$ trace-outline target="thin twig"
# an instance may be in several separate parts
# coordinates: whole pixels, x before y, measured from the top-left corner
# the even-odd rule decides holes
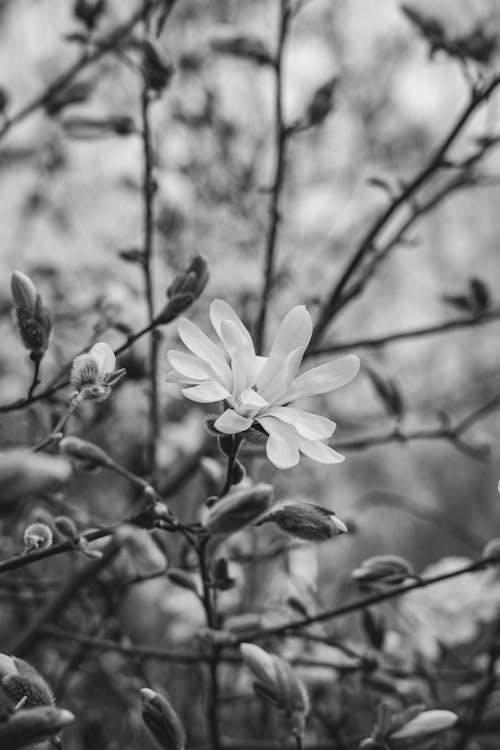
[[[261,353],[264,343],[267,308],[274,281],[275,263],[275,258],[280,218],[280,203],[286,168],[286,148],[289,136],[289,132],[284,122],[283,101],[283,56],[291,14],[289,0],[280,0],[280,16],[276,59],[274,68],[275,74],[275,160],[275,166],[274,177],[270,191],[269,221],[265,245],[263,279],[259,310],[255,330],[255,341],[257,353]]]

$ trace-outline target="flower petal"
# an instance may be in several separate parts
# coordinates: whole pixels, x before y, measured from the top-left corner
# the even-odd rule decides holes
[[[223,321],[230,321],[236,325],[248,348],[254,350],[253,342],[250,334],[245,326],[239,317],[228,303],[220,299],[215,299],[210,306],[210,318],[213,326],[219,336],[221,337],[221,325]]]
[[[212,403],[229,398],[230,394],[220,383],[213,381],[207,381],[191,387],[182,389],[183,395],[188,399],[202,403]]]
[[[356,355],[348,355],[343,357],[319,366],[301,375],[294,379],[285,397],[281,399],[281,403],[328,392],[341,387],[350,382],[359,373],[360,361]]]
[[[253,409],[260,410],[268,406],[268,402],[263,398],[261,394],[257,393],[254,389],[248,388],[241,393],[239,398],[239,402],[243,408]]]
[[[301,346],[305,350],[311,338],[313,328],[311,318],[304,305],[295,307],[287,313],[280,326],[273,343],[267,362],[259,374],[256,387],[261,391],[275,378],[289,354]]]
[[[242,391],[254,384],[255,380],[257,363],[253,343],[249,347],[247,338],[242,335],[240,327],[233,321],[225,320],[221,322],[220,331],[220,335],[224,345],[231,358],[231,368],[233,376],[233,394],[237,399]]]
[[[209,363],[216,374],[229,390],[232,386],[232,377],[231,370],[224,355],[206,335],[202,332],[200,328],[184,317],[179,319],[178,326],[178,332],[181,339],[188,349],[203,360]]]
[[[285,403],[291,399],[285,398],[302,359],[304,351],[304,347],[298,347],[289,353],[285,361],[281,363],[280,367],[273,378],[266,386],[261,393],[266,400],[270,403]]]
[[[301,452],[310,458],[319,462],[326,463],[342,463],[346,458],[336,451],[322,442],[314,440],[308,440],[304,438],[299,438],[298,446]]]
[[[98,342],[89,350],[88,355],[96,362],[99,373],[101,376],[114,371],[116,363],[116,358],[113,351],[106,342]]]
[[[294,426],[297,431],[302,437],[312,440],[319,440],[328,438],[332,436],[336,428],[335,422],[321,416],[313,414],[303,410],[290,407],[281,406],[279,407],[273,407],[265,412],[265,416],[273,416],[286,423]]]
[[[200,382],[198,378],[190,378],[181,374],[175,370],[170,370],[165,376],[165,382],[170,383],[190,385],[196,385]]]
[[[232,409],[227,409],[214,423],[215,428],[221,432],[227,434],[235,434],[243,431],[249,428],[253,422],[253,418],[245,418]]]
[[[273,417],[263,417],[256,419],[269,435],[266,445],[266,452],[269,459],[277,468],[282,469],[289,468],[296,465],[300,458],[297,441],[299,437],[294,428],[287,425]]]
[[[209,365],[198,357],[190,354],[173,350],[167,352],[167,358],[171,366],[182,375],[198,381],[204,381],[213,377],[213,373]]]

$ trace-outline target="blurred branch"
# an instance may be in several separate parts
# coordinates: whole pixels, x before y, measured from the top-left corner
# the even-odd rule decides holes
[[[258,640],[271,636],[291,634],[299,628],[306,627],[312,624],[334,619],[366,608],[384,601],[399,597],[413,590],[427,587],[439,582],[485,569],[489,565],[498,565],[500,561],[498,555],[492,555],[465,565],[453,571],[423,578],[418,578],[407,583],[362,597],[339,607],[327,610],[315,615],[309,616],[280,625],[261,629],[250,634],[246,633],[244,637],[240,638],[239,642]]]
[[[375,220],[365,235],[320,309],[311,342],[311,347],[317,345],[328,326],[349,298],[344,296],[345,291],[365,260],[374,250],[378,236],[400,208],[404,207],[438,170],[449,165],[447,161],[447,152],[453,144],[478,107],[486,100],[500,83],[500,75],[496,74],[487,82],[472,91],[465,106],[448,132],[425,165],[414,177],[409,183],[404,184],[398,194],[394,196],[385,210]]]
[[[142,6],[131,14],[129,19],[104,37],[93,41],[93,47],[84,50],[73,64],[46,87],[42,93],[36,96],[10,117],[7,117],[0,127],[0,139],[4,137],[11,129],[39,109],[45,106],[57,94],[64,90],[80,72],[96,62],[107,53],[115,51],[127,38],[142,18],[143,14]],[[152,6],[155,0],[146,0],[148,6]]]
[[[429,326],[420,327],[403,331],[395,332],[376,337],[356,339],[349,341],[340,341],[318,347],[307,352],[307,356],[318,356],[362,348],[373,349],[398,341],[423,337],[480,325],[500,319],[500,308],[494,308],[467,318],[461,318],[449,320]]]
[[[278,38],[278,44],[274,69],[275,73],[275,156],[276,162],[273,182],[270,191],[270,216],[265,245],[263,279],[259,310],[255,330],[255,343],[257,353],[261,353],[264,343],[267,308],[274,281],[275,259],[276,248],[280,218],[280,202],[284,180],[286,165],[286,148],[289,136],[289,132],[284,122],[283,101],[283,56],[291,15],[289,0],[280,0],[280,16]]]

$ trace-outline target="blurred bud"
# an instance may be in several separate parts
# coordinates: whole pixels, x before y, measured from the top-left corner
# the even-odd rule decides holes
[[[336,517],[334,512],[317,505],[307,502],[298,504],[294,503],[283,504],[275,509],[273,508],[257,521],[255,525],[259,526],[269,522],[274,522],[284,531],[294,537],[302,540],[318,542],[325,541],[337,535],[343,534],[348,532],[346,525]]]
[[[64,537],[69,539],[75,541],[77,540],[79,536],[75,522],[70,518],[66,516],[56,516],[53,521],[54,526],[57,532]]]
[[[53,543],[53,533],[51,529],[47,524],[41,523],[31,523],[25,530],[23,535],[24,549],[26,553],[49,548]]]
[[[4,113],[7,108],[9,104],[10,98],[8,91],[3,87],[0,87],[0,116]]]
[[[185,733],[180,719],[168,700],[158,693],[148,688],[141,689],[142,709],[142,715],[143,721],[147,728],[162,750],[184,750],[185,746]]]
[[[2,677],[0,684],[4,692],[11,702],[16,705],[23,700],[23,706],[27,708],[45,705],[54,705],[54,698],[51,690],[43,677],[29,664],[23,660],[13,656],[12,660],[15,666],[16,672],[9,671],[9,673]]]
[[[387,737],[391,747],[395,750],[415,747],[424,740],[428,740],[454,726],[458,719],[457,715],[450,711],[444,710],[431,710],[424,711],[395,731],[390,732]]]
[[[496,538],[489,541],[485,546],[482,553],[482,557],[485,558],[496,557],[500,557],[500,538]]]
[[[235,579],[229,574],[229,564],[227,558],[221,557],[214,562],[213,577],[214,587],[221,591],[227,591],[234,587],[235,583]]]
[[[52,324],[49,311],[43,304],[35,286],[29,277],[19,271],[15,271],[11,278],[11,289],[18,322],[19,330],[23,344],[32,354],[32,359],[41,359],[48,346]]]
[[[331,79],[318,88],[314,94],[306,111],[305,122],[308,126],[315,126],[321,124],[326,118],[332,110],[334,106],[334,97],[338,82],[337,77],[332,77]]]
[[[253,686],[256,693],[261,699],[271,702],[279,709],[284,711],[291,720],[293,732],[301,736],[304,730],[305,719],[309,711],[309,697],[305,686],[289,664],[281,658],[266,651],[255,644],[243,643],[240,647],[243,660],[247,666],[258,679]]]
[[[105,0],[76,0],[73,9],[74,16],[86,26],[89,32],[95,28],[99,20],[105,9],[106,5]]]
[[[179,568],[168,568],[167,576],[171,582],[198,595],[200,594],[199,585],[197,579],[191,574]]]
[[[165,570],[167,563],[165,556],[156,543],[150,533],[146,530],[130,524],[124,524],[113,532],[113,537],[117,540],[119,544],[125,548],[141,572],[147,574]]]
[[[365,364],[364,370],[370,379],[377,394],[389,415],[396,417],[399,421],[403,416],[404,412],[404,404],[401,392],[395,380],[386,375],[383,375]]]
[[[194,256],[189,265],[178,272],[167,291],[167,303],[161,312],[156,316],[155,321],[158,324],[165,324],[170,322],[187,309],[195,300],[199,298],[209,280],[208,264],[206,259],[203,255],[198,253]]]
[[[235,615],[227,618],[225,621],[225,626],[227,630],[235,634],[248,633],[260,629],[262,622],[262,617],[260,614],[250,613],[245,613],[243,614]]]
[[[146,85],[152,90],[156,92],[160,92],[167,86],[171,79],[174,71],[174,66],[155,39],[148,39],[142,41],[143,67],[143,74]]]
[[[0,747],[4,750],[19,750],[39,743],[52,737],[74,721],[75,717],[70,711],[49,706],[25,709],[12,713],[7,720],[0,723]]]
[[[351,575],[354,580],[362,585],[376,583],[401,584],[406,578],[415,576],[411,565],[408,561],[401,557],[394,555],[382,555],[369,558],[361,563],[360,567],[354,570]]]
[[[262,40],[256,37],[245,35],[235,35],[231,28],[227,30],[221,29],[218,36],[211,39],[210,44],[212,49],[219,53],[233,56],[249,60],[259,65],[266,65],[275,66],[275,61],[272,55]]]
[[[115,370],[116,358],[108,344],[104,342],[98,342],[87,353],[79,355],[73,360],[70,378],[72,384],[81,400],[90,399],[102,401],[108,398],[111,394],[112,387],[126,374],[124,368]]]
[[[77,116],[68,116],[61,121],[61,126],[67,137],[79,140],[89,140],[101,138],[111,135],[116,135],[124,137],[136,133],[137,129],[134,120],[130,116],[124,115],[118,115],[105,118],[96,118]]]
[[[235,460],[232,470],[230,480],[232,485],[236,485],[242,482],[246,475],[246,470],[243,464],[239,460]]]
[[[476,277],[472,277],[469,282],[470,295],[476,314],[484,313],[489,308],[491,300],[491,293],[486,283],[482,280]]]
[[[0,452],[0,508],[8,507],[24,496],[34,492],[42,492],[69,479],[71,472],[71,465],[65,458],[46,455],[25,450],[14,450],[12,451]]]
[[[271,485],[261,483],[250,488],[233,493],[216,502],[210,509],[206,527],[209,534],[231,534],[241,529],[259,517],[268,508],[272,498],[273,489]]]
[[[84,103],[89,97],[92,91],[93,85],[90,81],[75,81],[62,90],[54,93],[47,101],[45,105],[45,110],[49,116],[55,116],[67,107],[71,105]]]
[[[59,443],[59,451],[69,456],[74,459],[83,462],[84,468],[93,469],[114,466],[115,462],[111,458],[103,449],[85,440],[73,436],[69,436],[62,439]]]
[[[376,615],[370,608],[366,608],[361,611],[363,629],[372,647],[377,650],[382,649],[385,640],[386,630],[384,619],[380,616]]]

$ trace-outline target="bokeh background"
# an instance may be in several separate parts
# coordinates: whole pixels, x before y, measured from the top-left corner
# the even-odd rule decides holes
[[[430,57],[428,44],[395,0],[308,0],[294,19],[284,58],[285,110],[288,123],[300,119],[318,86],[337,76],[333,110],[319,126],[295,135],[289,148],[278,244],[278,281],[270,307],[267,341],[290,306],[306,303],[313,317],[372,220],[388,203],[387,191],[372,183],[374,178],[396,185],[417,171],[455,119],[469,94],[464,65],[441,51]],[[75,118],[130,117],[139,128],[140,76],[126,55],[108,55],[78,78],[88,84],[88,98],[51,117],[40,110],[12,129],[0,145],[0,367],[2,404],[23,396],[31,383],[31,368],[12,319],[9,277],[18,268],[34,279],[55,319],[51,345],[41,367],[44,382],[95,339],[116,346],[147,322],[140,269],[120,255],[142,244],[141,147],[139,135],[83,134],[74,127]],[[227,299],[250,325],[257,313],[273,163],[273,80],[269,68],[214,51],[212,41],[231,31],[258,36],[273,50],[277,31],[276,0],[179,0],[159,41],[176,68],[168,89],[152,108],[157,183],[154,269],[155,295],[159,306],[176,271],[197,251],[207,257],[212,279],[189,316],[209,332],[207,307],[214,297]],[[347,589],[350,571],[364,558],[377,553],[404,554],[419,571],[449,555],[476,557],[488,540],[500,533],[498,482],[499,415],[493,410],[466,435],[471,444],[490,448],[484,460],[471,457],[446,440],[396,442],[346,453],[346,463],[331,468],[304,459],[298,467],[280,473],[263,458],[249,459],[248,468],[254,479],[274,482],[276,498],[301,497],[332,508],[353,527],[351,535],[321,547],[302,546],[285,565],[270,565],[256,597],[260,607],[271,612],[292,589],[307,597],[317,585],[327,605]],[[342,312],[325,334],[322,344],[377,337],[466,315],[445,298],[463,293],[472,278],[483,280],[494,303],[500,271],[499,156],[493,149],[481,167],[489,183],[455,193],[413,227],[408,238],[379,269],[364,293]],[[354,351],[368,368],[395,382],[404,404],[400,431],[439,427],[442,412],[457,420],[495,395],[500,388],[499,322]],[[70,63],[78,45],[68,37],[80,29],[68,0],[3,0],[0,4],[0,85],[10,97],[7,112],[20,108]],[[124,464],[141,474],[147,421],[146,342],[142,339],[120,360],[128,375],[109,402],[76,416],[73,431],[99,443]],[[161,579],[138,587],[121,601],[116,619],[126,636],[154,646],[185,639],[202,621],[188,594]],[[185,401],[176,388],[162,383],[159,459],[162,481],[167,482],[194,451],[215,455],[203,425],[207,410]],[[334,445],[391,431],[395,423],[363,368],[355,384],[322,399],[317,410],[339,422]],[[103,521],[121,518],[129,502],[127,485],[101,474],[80,477],[71,486],[71,503]],[[51,427],[51,419],[64,402],[64,392],[51,403],[0,416],[1,447],[36,443]],[[452,36],[484,25],[493,38],[499,28],[500,6],[495,0],[446,0],[436,9]],[[452,151],[458,157],[469,153],[476,137],[500,131],[498,93],[475,115]],[[203,487],[201,473],[195,470],[170,498],[172,508],[185,519],[196,513]],[[135,3],[109,0],[99,28],[104,32],[129,15]],[[174,325],[161,330],[161,369],[168,370],[165,353],[178,342]],[[118,656],[102,655],[99,674],[116,673]],[[14,552],[20,541],[2,536],[3,555]],[[248,573],[247,598],[256,594],[258,572]],[[474,68],[474,75],[499,64],[495,50],[487,66]],[[413,3],[424,13],[437,4]]]

